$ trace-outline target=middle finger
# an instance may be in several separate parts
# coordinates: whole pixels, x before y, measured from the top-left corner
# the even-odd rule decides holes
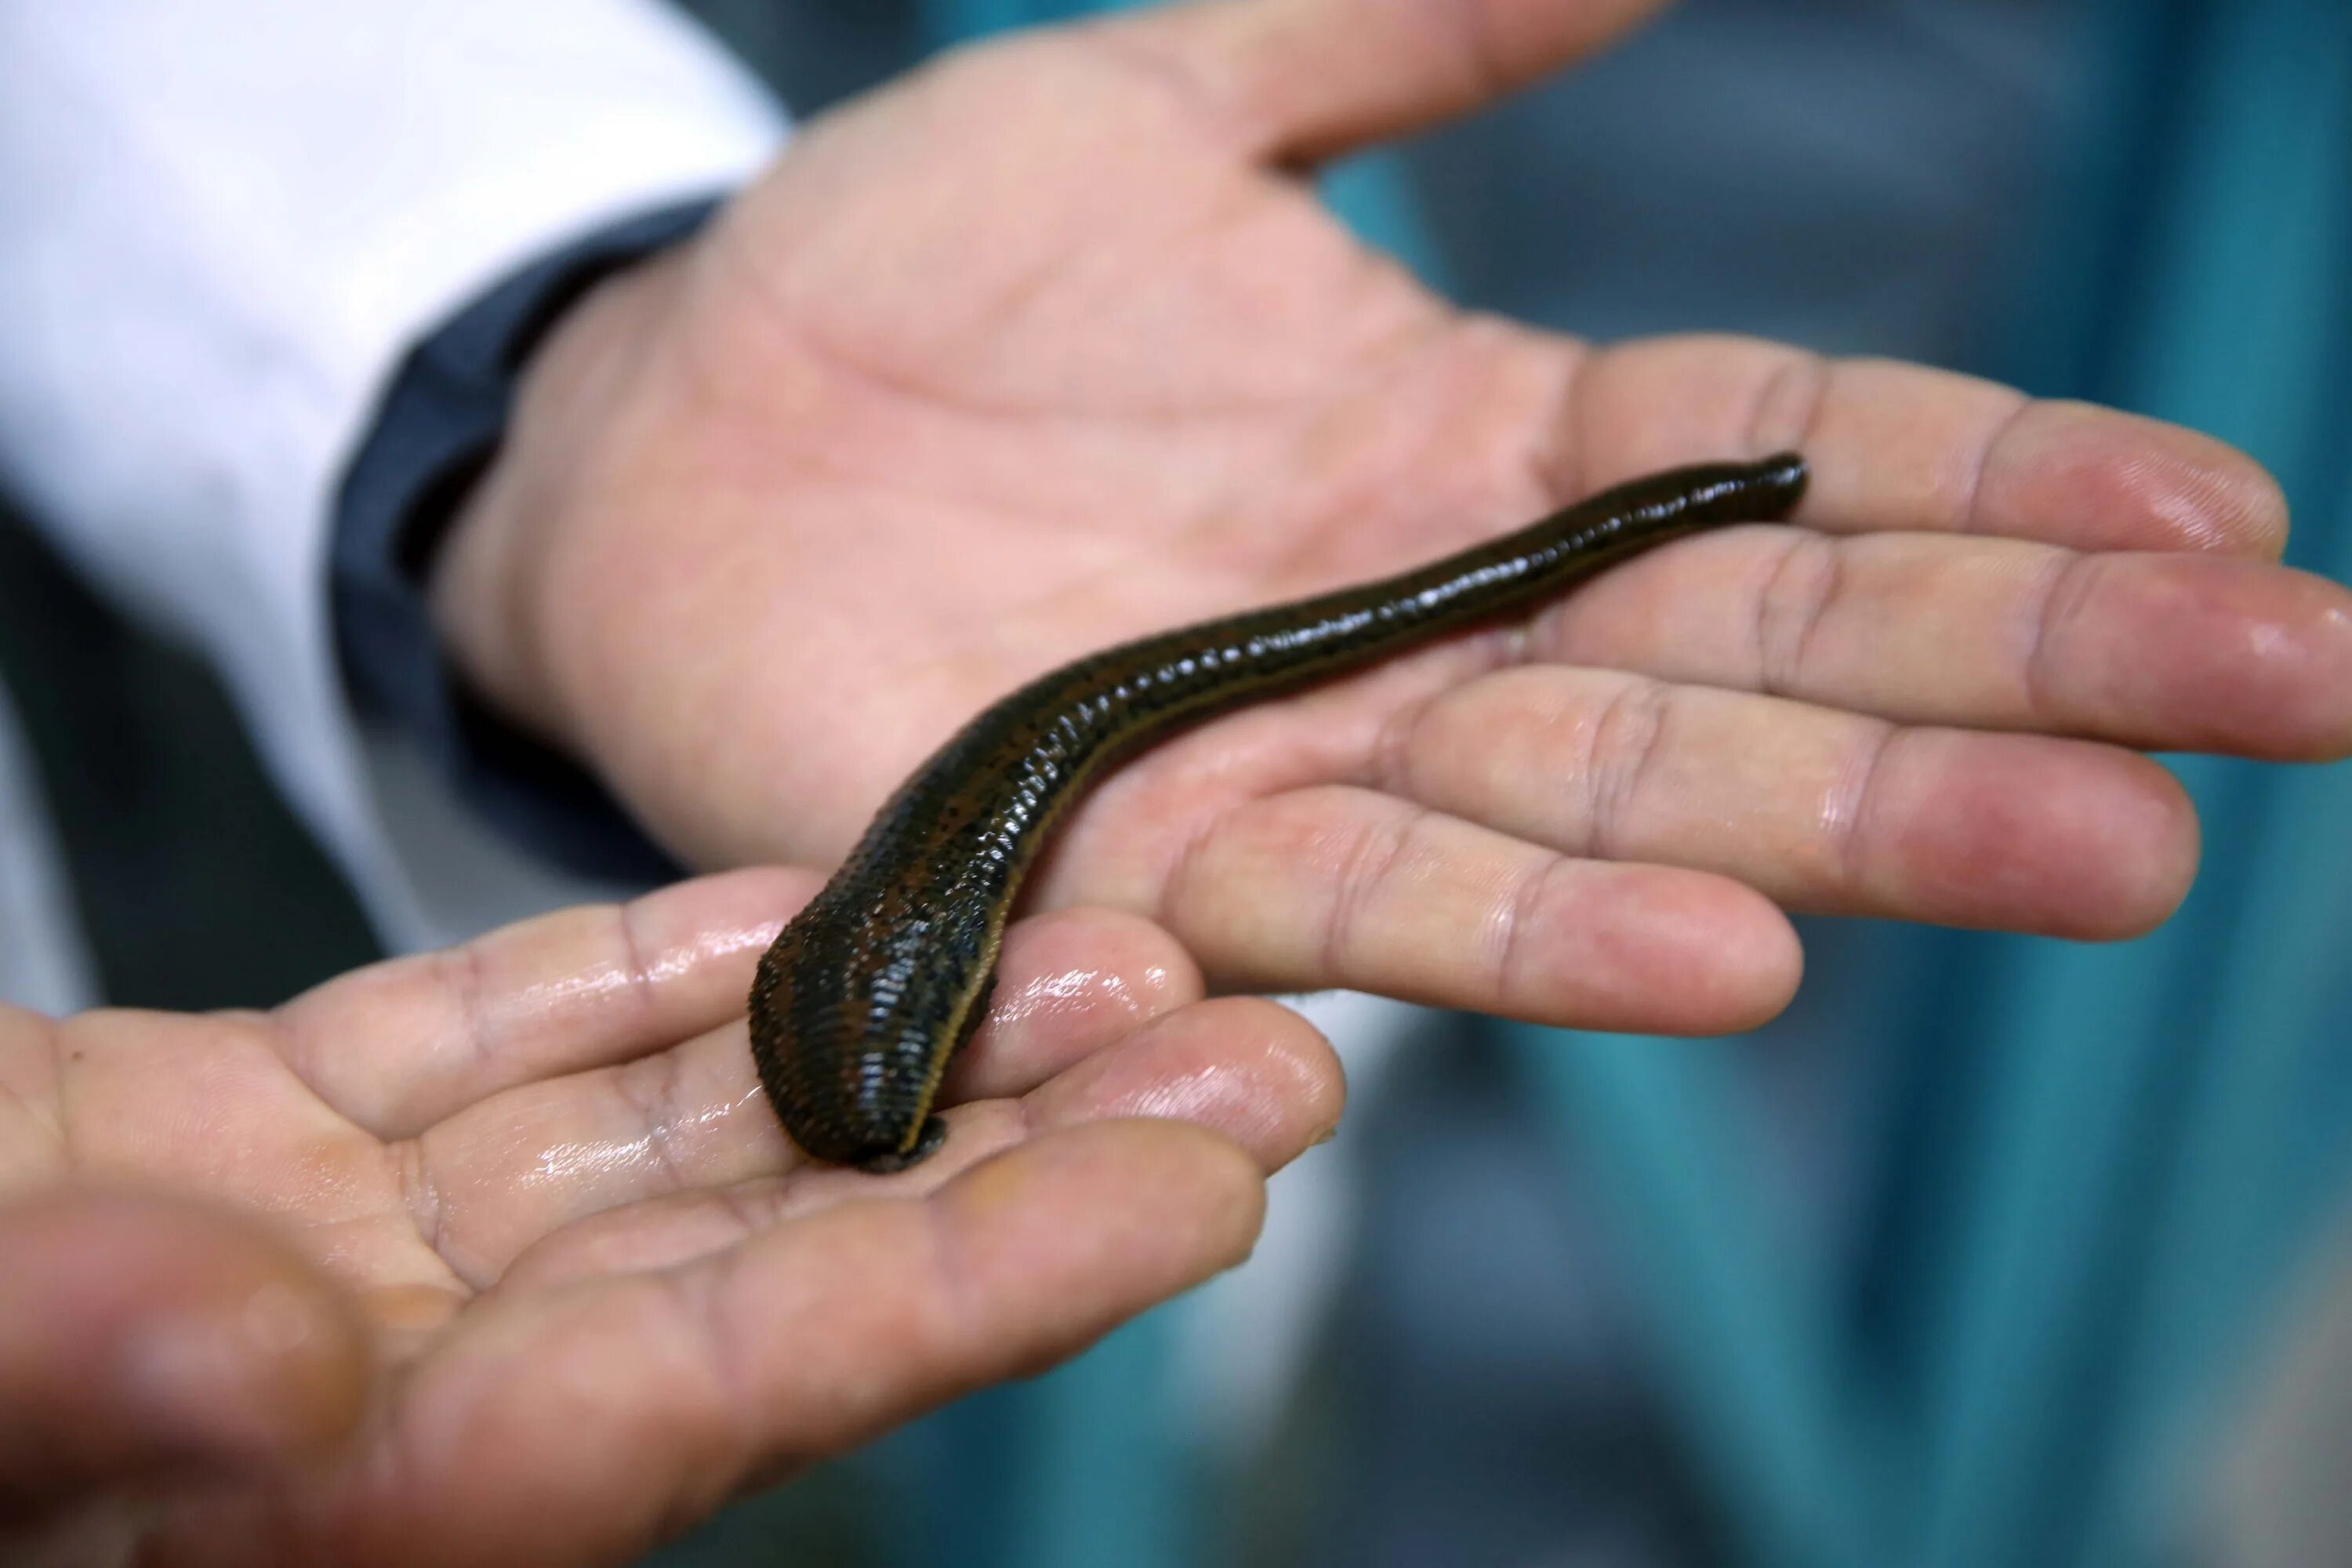
[[[2149,749],[2205,751],[2283,760],[2327,758],[2352,747],[2352,595],[2323,579],[2254,561],[2175,553],[2088,553],[2020,540],[1891,533],[1831,539],[1802,529],[1755,527],[1715,532],[1623,564],[1545,613],[1530,635],[1534,657],[1637,670],[1654,677],[1801,699],[1896,721],[2080,734]]]

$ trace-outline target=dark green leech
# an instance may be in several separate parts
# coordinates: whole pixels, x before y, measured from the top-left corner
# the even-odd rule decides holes
[[[751,1045],[762,1083],[787,1131],[812,1156],[879,1171],[901,1169],[928,1156],[945,1135],[930,1107],[946,1064],[983,1018],[1003,932],[1024,877],[1059,816],[1109,765],[1150,742],[1214,714],[1369,665],[1440,636],[1526,608],[1659,542],[1707,527],[1784,518],[1799,500],[1807,477],[1801,458],[1787,453],[1758,463],[1685,468],[1621,486],[1522,530],[1391,579],[1164,633],[1090,656],[1039,678],[975,717],[898,789],[833,878],[763,955],[750,998]]]

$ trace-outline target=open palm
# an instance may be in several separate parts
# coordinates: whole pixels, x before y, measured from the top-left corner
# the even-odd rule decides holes
[[[975,1384],[1035,1370],[1246,1253],[1261,1215],[1261,1178],[1335,1123],[1339,1083],[1327,1047],[1295,1014],[1250,999],[1201,1002],[1198,972],[1163,933],[1129,916],[1074,911],[1017,925],[1007,943],[1004,1002],[948,1085],[958,1136],[939,1159],[889,1181],[805,1163],[784,1141],[751,1073],[740,1013],[754,957],[816,883],[807,873],[749,871],[684,885],[629,905],[553,914],[454,952],[363,970],[264,1016],[88,1015],[62,1024],[0,1008],[0,1556],[45,1546],[68,1562],[620,1563],[748,1487],[845,1447]]]
[[[1798,447],[1815,473],[1796,528],[1745,528],[1679,543],[1617,572],[1542,615],[1199,730],[1131,766],[1084,807],[1039,884],[1042,905],[1109,904],[1162,921],[1223,986],[1359,988],[1553,1023],[1675,1032],[1739,1028],[1782,1005],[1800,968],[1784,907],[2112,937],[2168,914],[2194,871],[2196,824],[2184,796],[2136,747],[2330,756],[2352,742],[2352,599],[2272,564],[2285,528],[2274,485],[2242,456],[2185,431],[1926,370],[1717,338],[1599,347],[1453,309],[1348,237],[1294,174],[1301,163],[1471,106],[1546,69],[1648,8],[1631,0],[1263,1],[1157,10],[961,55],[818,122],[696,244],[602,289],[559,330],[534,367],[516,437],[459,528],[438,584],[445,625],[490,695],[590,758],[658,835],[693,859],[834,861],[898,778],[973,710],[1049,665],[1142,632],[1381,574],[1465,544],[1643,470]]]

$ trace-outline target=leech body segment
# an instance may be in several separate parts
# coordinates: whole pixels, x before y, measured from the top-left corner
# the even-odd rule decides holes
[[[1152,636],[1089,656],[1038,678],[974,717],[896,792],[826,886],[784,929],[761,961],[750,999],[750,1039],[761,1080],[787,1132],[813,1157],[884,1172],[925,1158],[945,1136],[931,1104],[947,1064],[985,1015],[1003,933],[1025,873],[1064,811],[1109,767],[1147,745],[1217,713],[1354,670],[1446,634],[1534,606],[1614,563],[1682,534],[1735,522],[1780,521],[1797,505],[1807,478],[1802,458],[1785,453],[1759,462],[1685,468],[1622,485],[1517,531],[1392,578]]]

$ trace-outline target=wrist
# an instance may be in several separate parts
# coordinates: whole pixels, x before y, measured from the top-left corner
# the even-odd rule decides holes
[[[396,370],[336,492],[331,543],[331,587],[337,654],[355,709],[404,736],[484,820],[553,863],[590,875],[631,879],[675,869],[576,756],[587,750],[545,650],[555,627],[583,617],[545,613],[568,597],[545,581],[560,543],[539,521],[561,518],[576,531],[579,504],[606,489],[614,429],[606,422],[660,337],[654,310],[630,303],[665,293],[670,252],[703,226],[717,204],[705,198],[650,211],[593,234],[503,279],[416,343]]]
[[[513,412],[504,439],[456,511],[433,557],[425,584],[436,637],[475,698],[507,722],[577,756],[589,738],[561,658],[568,601],[559,584],[563,522],[597,485],[611,436],[652,354],[681,266],[674,250],[605,278],[575,302],[534,350],[517,384]]]

